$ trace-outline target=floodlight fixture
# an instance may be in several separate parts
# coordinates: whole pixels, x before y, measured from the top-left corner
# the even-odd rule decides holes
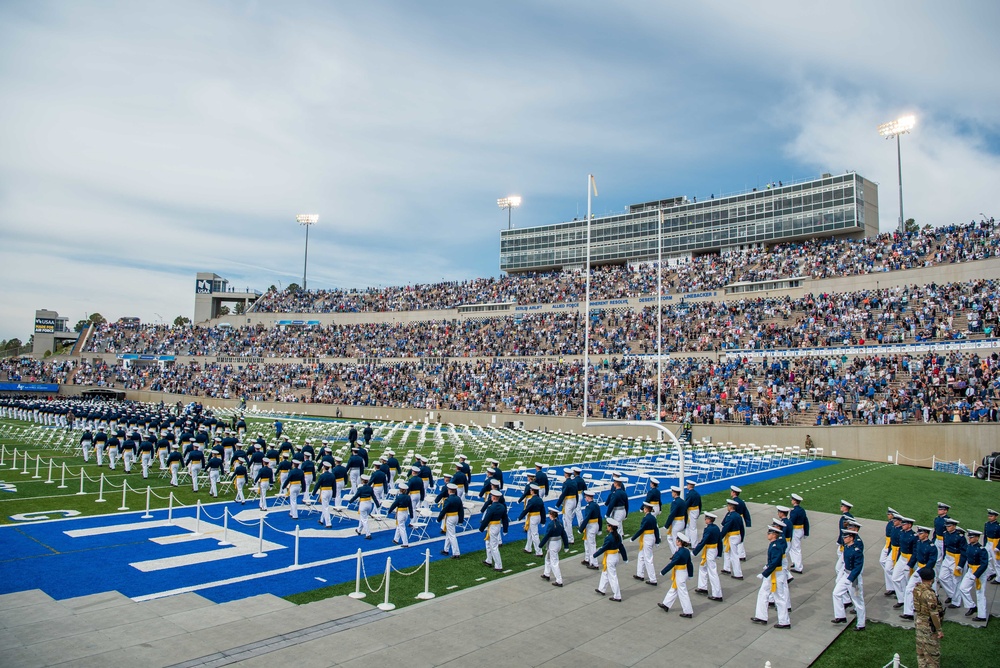
[[[318,214],[300,214],[296,216],[296,222],[304,226],[306,230],[305,243],[305,249],[303,273],[302,289],[307,290],[307,269],[308,251],[309,229],[310,226],[317,223],[319,218]]]
[[[880,136],[889,139],[895,138],[897,145],[897,161],[899,192],[899,199],[900,211],[898,225],[898,232],[901,234],[905,233],[905,220],[903,210],[903,202],[901,168],[900,135],[907,134],[915,127],[915,116],[911,115],[907,115],[886,123],[879,125],[878,129]]]
[[[512,208],[520,206],[522,202],[522,197],[518,195],[513,195],[497,199],[498,208],[508,210],[508,229],[512,229],[511,220],[511,212]]]

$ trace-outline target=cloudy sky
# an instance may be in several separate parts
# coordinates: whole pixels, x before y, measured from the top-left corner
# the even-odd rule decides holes
[[[701,197],[852,168],[880,184],[881,229],[892,229],[898,216],[895,147],[877,136],[876,125],[906,113],[917,114],[918,126],[902,145],[907,216],[935,226],[1000,213],[1000,40],[1000,4],[989,2],[872,2],[807,3],[515,1],[501,3],[437,2],[145,2],[5,0],[0,3],[0,273],[0,338],[29,337],[35,308],[55,309],[75,322],[90,312],[155,320],[193,314],[195,272],[214,271],[241,288],[301,282],[304,230],[293,221],[296,213],[317,212],[321,220],[310,232],[309,287],[362,287],[498,275],[499,231],[507,222],[495,199],[514,192],[525,197],[513,223],[524,226],[566,221],[586,210],[586,174],[595,173],[600,191],[595,212],[620,211],[629,203],[680,195]]]

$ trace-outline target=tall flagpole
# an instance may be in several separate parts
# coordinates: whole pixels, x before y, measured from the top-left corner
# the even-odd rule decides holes
[[[662,291],[662,234],[663,212],[661,207],[659,211],[657,242],[658,249],[657,262],[657,377],[656,400],[656,421],[661,421],[662,359],[662,309],[661,305]],[[662,434],[658,432],[658,434],[662,439]]]
[[[590,287],[591,279],[590,275],[591,251],[591,191],[593,183],[593,175],[588,173],[587,188],[587,212],[586,235],[586,277],[585,300],[585,347],[584,370],[584,401],[583,410],[585,423],[589,416],[588,408],[589,404],[589,336],[590,322],[589,318],[590,300]]]

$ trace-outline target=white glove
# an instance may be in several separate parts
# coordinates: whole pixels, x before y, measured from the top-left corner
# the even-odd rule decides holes
[[[763,580],[764,577],[763,574],[757,574],[757,579],[762,580]]]

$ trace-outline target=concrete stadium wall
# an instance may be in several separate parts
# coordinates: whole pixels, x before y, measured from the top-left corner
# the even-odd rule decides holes
[[[858,425],[829,427],[811,426],[778,427],[727,425],[693,425],[693,436],[697,441],[709,436],[713,442],[753,443],[759,446],[803,446],[807,435],[811,435],[815,446],[823,449],[826,456],[877,462],[892,462],[898,456],[898,463],[930,468],[934,458],[973,464],[989,454],[1000,449],[1000,423],[964,423],[960,424],[922,424],[883,426]],[[250,402],[247,409],[263,412],[271,411],[318,417],[334,417],[339,407],[345,419],[425,421],[432,423],[474,424],[501,427],[508,421],[523,421],[525,430],[571,431],[597,435],[656,438],[657,430],[651,427],[593,426],[584,429],[579,417],[538,416],[503,413],[448,411],[424,411],[419,409],[343,406],[320,404],[265,402]],[[127,391],[128,399],[145,402],[164,402],[168,405],[198,401],[209,407],[237,408],[239,401],[141,391]],[[61,394],[69,396],[79,395],[88,388],[84,386],[63,386]],[[681,425],[666,422],[668,428],[679,434]]]

